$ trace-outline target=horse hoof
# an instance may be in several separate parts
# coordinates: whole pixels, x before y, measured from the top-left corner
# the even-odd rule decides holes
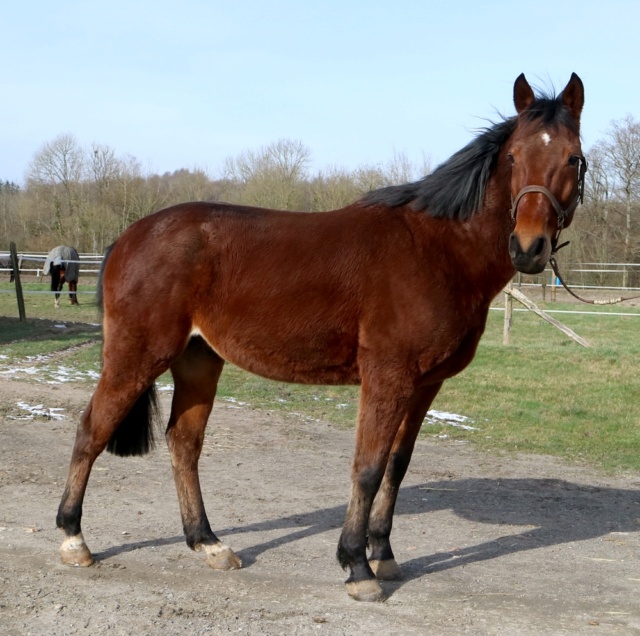
[[[389,559],[385,560],[372,560],[368,562],[375,575],[378,580],[397,581],[403,578],[402,570],[395,560],[396,559]]]
[[[242,568],[242,561],[229,547],[221,544],[209,545],[200,546],[199,549],[204,550],[206,554],[206,562],[212,569],[224,571],[235,570]]]
[[[383,591],[380,585],[376,579],[368,579],[355,582],[347,582],[345,585],[349,596],[355,600],[367,602],[381,602],[386,600],[386,596]]]
[[[71,537],[67,537],[63,542],[60,548],[60,553],[61,559],[64,564],[83,567],[87,567],[93,564],[94,561],[91,553],[84,541],[82,535],[79,535]]]

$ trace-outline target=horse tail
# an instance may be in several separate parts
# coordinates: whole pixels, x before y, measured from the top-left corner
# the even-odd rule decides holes
[[[151,384],[138,399],[112,436],[107,445],[107,451],[119,456],[146,455],[155,445],[154,428],[159,422],[159,408],[155,384]]]
[[[151,384],[141,395],[111,437],[107,445],[107,450],[111,453],[123,457],[127,456],[144,455],[155,446],[154,429],[159,423],[160,415],[157,394],[155,384]],[[106,248],[99,274],[96,297],[96,301],[101,318],[104,316],[103,275],[107,261],[115,243]]]

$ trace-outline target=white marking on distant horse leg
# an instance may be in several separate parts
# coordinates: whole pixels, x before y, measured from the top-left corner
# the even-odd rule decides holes
[[[541,138],[546,147],[547,146],[548,146],[551,141],[551,137],[548,132],[543,132],[541,136]]]
[[[214,569],[219,570],[233,570],[242,568],[242,561],[231,549],[231,548],[220,542],[213,544],[197,544],[194,549],[197,551],[201,551],[205,552],[207,564]]]

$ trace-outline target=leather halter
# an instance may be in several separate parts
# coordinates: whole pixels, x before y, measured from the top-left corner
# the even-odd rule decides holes
[[[585,157],[580,157],[578,171],[578,190],[576,196],[566,209],[563,209],[553,193],[545,187],[540,185],[535,185],[525,186],[512,201],[512,206],[511,210],[512,218],[515,220],[517,212],[517,207],[519,202],[523,196],[529,193],[540,193],[546,196],[552,205],[556,213],[558,222],[555,241],[556,243],[560,233],[564,227],[566,217],[572,214],[576,209],[578,204],[583,202],[585,177],[588,165]]]
[[[555,255],[559,249],[567,245],[568,241],[560,245],[557,244],[560,233],[564,227],[565,217],[574,212],[578,204],[583,202],[585,178],[588,167],[586,157],[580,157],[578,172],[578,191],[576,196],[566,209],[562,208],[554,195],[544,186],[533,185],[524,187],[512,201],[512,217],[515,221],[519,201],[525,194],[534,192],[544,194],[550,201],[557,215],[558,225],[556,235],[552,241],[552,251],[549,262],[554,273],[564,288],[574,297],[582,302],[595,305],[610,305],[639,298],[640,295],[602,300],[586,299],[578,295],[569,288],[561,276]]]

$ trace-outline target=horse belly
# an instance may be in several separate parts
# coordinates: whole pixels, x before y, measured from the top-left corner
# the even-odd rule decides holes
[[[356,344],[353,337],[348,334],[329,330],[298,331],[294,329],[287,330],[286,325],[271,330],[263,323],[238,327],[223,331],[216,329],[195,329],[194,333],[203,336],[214,350],[225,360],[243,369],[260,376],[279,381],[308,384],[358,384],[360,380],[356,357]]]

